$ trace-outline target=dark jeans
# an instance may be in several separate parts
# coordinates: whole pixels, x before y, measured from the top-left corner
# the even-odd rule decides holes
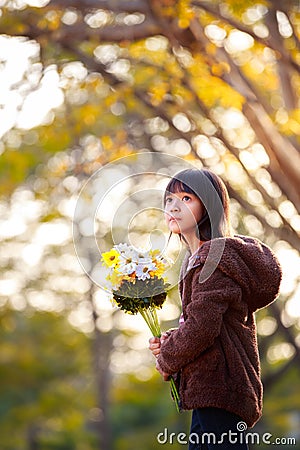
[[[223,409],[213,408],[201,408],[193,410],[191,429],[189,439],[189,450],[205,450],[222,449],[247,450],[248,448],[243,431],[246,427],[246,426],[240,417]]]

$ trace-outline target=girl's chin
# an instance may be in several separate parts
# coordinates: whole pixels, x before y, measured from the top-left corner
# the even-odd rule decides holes
[[[181,234],[181,231],[179,227],[177,226],[179,225],[173,224],[169,224],[169,229],[172,233],[177,234]]]

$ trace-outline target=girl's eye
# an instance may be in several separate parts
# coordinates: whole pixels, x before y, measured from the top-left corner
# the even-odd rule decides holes
[[[167,197],[165,201],[165,203],[169,203],[173,200],[172,199],[171,197]]]
[[[190,196],[186,195],[182,197],[182,200],[184,201],[188,201],[192,198]]]

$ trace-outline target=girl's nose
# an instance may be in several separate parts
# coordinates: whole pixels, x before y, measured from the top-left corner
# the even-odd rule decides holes
[[[179,204],[179,200],[175,199],[174,199],[171,205],[170,211],[178,211],[180,208]]]

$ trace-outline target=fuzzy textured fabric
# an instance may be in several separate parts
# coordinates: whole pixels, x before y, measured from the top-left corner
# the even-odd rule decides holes
[[[214,407],[221,408],[236,414],[251,427],[258,421],[262,413],[262,385],[260,377],[260,366],[254,312],[274,301],[278,294],[282,274],[278,260],[269,248],[257,239],[243,236],[237,236],[230,238],[217,238],[203,244],[199,249],[188,269],[183,263],[183,273],[179,284],[184,320],[178,329],[172,331],[169,336],[162,344],[158,361],[164,372],[171,374],[178,374],[180,396],[183,409],[194,409],[204,407]],[[211,274],[205,281],[201,280],[201,273],[212,266]]]

